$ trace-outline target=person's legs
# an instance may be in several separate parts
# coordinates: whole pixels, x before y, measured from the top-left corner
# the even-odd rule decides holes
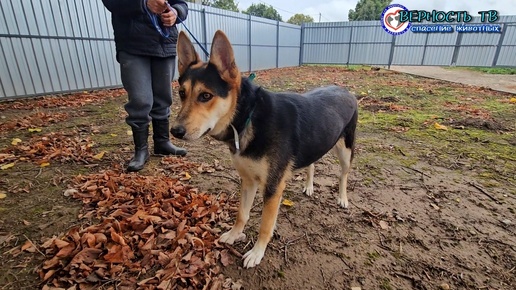
[[[177,147],[170,142],[169,135],[169,125],[170,107],[172,103],[172,91],[171,84],[173,79],[174,73],[175,57],[171,57],[167,58],[152,58],[151,63],[153,101],[153,105],[150,114],[152,119],[154,148],[154,153],[161,155],[178,155],[183,156],[187,154],[187,151],[183,148]]]
[[[134,155],[127,168],[128,171],[138,171],[142,169],[149,157],[148,145],[148,141],[150,113],[153,104],[151,78],[151,58],[149,57],[134,55],[123,52],[119,52],[118,58],[120,63],[122,83],[128,94],[128,101],[124,107],[129,116],[126,119],[126,123],[131,126],[133,133],[133,139],[135,147]]]

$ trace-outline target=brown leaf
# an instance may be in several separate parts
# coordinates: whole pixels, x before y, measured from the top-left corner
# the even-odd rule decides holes
[[[123,263],[129,260],[130,259],[134,258],[134,254],[132,250],[129,246],[125,245],[113,245],[112,247],[108,249],[108,252],[104,257],[105,260],[111,263]]]
[[[99,256],[103,251],[100,249],[88,248],[84,248],[86,249],[81,250],[78,254],[74,256],[70,263],[70,264],[75,265],[73,264],[78,265],[83,263],[88,264],[90,264],[94,262]]]
[[[22,247],[21,248],[22,251],[24,251],[32,253],[36,252],[37,250],[34,245],[33,245],[31,241],[26,241]]]
[[[60,260],[59,257],[54,256],[52,259],[46,260],[43,264],[42,269],[45,270],[50,269],[56,267],[59,263]]]
[[[107,243],[107,237],[102,233],[95,233],[94,235],[96,243],[104,244]]]
[[[225,266],[225,267],[233,263],[232,259],[228,251],[229,250],[222,250],[220,254],[220,260],[223,266]]]
[[[55,238],[54,243],[59,249],[61,249],[69,245],[71,243],[62,240],[60,239],[56,239]]]
[[[167,290],[172,289],[173,283],[171,280],[165,280],[161,282],[157,287],[158,290]]]
[[[52,270],[54,269],[50,270],[46,273],[45,274],[42,280],[45,281],[46,281],[50,278],[55,274],[56,270]]]
[[[123,246],[127,245],[123,237],[117,233],[115,232],[114,228],[112,228],[110,229],[111,235],[111,239],[115,242]]]
[[[61,257],[59,258],[65,257],[69,257],[73,253],[76,248],[76,245],[73,243],[68,243],[68,245],[67,245],[60,249],[60,250],[56,255],[56,257]]]

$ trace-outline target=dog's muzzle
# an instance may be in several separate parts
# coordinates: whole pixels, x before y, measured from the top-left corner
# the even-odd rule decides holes
[[[184,126],[180,125],[177,125],[179,126],[172,127],[170,131],[171,134],[175,137],[179,139],[183,139],[186,133],[186,130]]]

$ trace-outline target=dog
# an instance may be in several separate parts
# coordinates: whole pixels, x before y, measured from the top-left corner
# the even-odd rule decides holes
[[[268,244],[273,234],[285,185],[293,170],[307,168],[308,177],[303,191],[310,197],[313,193],[314,163],[333,148],[339,160],[341,167],[339,194],[337,200],[339,206],[348,208],[346,186],[355,144],[355,133],[358,117],[356,97],[343,88],[336,86],[320,88],[304,94],[270,92],[242,76],[236,64],[232,47],[227,37],[222,31],[218,30],[213,38],[209,62],[202,62],[188,37],[183,31],[178,35],[177,51],[181,107],[176,119],[171,127],[171,134],[178,139],[193,140],[208,135],[228,145],[233,163],[241,179],[241,191],[239,208],[235,223],[231,230],[221,235],[219,241],[228,244],[245,238],[243,231],[248,219],[257,189],[262,193],[264,202],[258,239],[253,248],[243,256],[245,268],[255,267],[261,262]]]

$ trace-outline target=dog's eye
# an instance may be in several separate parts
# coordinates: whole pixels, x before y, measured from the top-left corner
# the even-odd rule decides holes
[[[210,101],[213,97],[213,95],[209,93],[205,92],[199,95],[198,100],[200,102],[206,102]]]
[[[178,93],[181,100],[182,100],[183,102],[186,97],[185,91],[181,90],[178,92]]]

